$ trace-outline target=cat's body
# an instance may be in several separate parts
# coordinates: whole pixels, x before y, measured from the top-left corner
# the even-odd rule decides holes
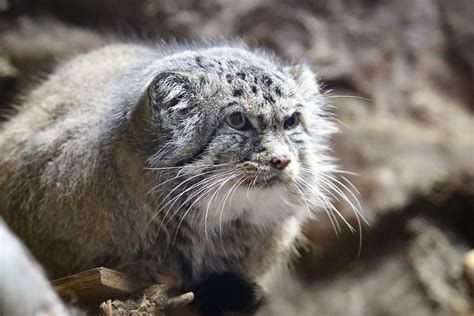
[[[321,177],[330,173],[333,168],[327,155],[327,138],[334,130],[313,74],[306,66],[286,66],[274,58],[241,45],[218,44],[207,47],[180,47],[167,52],[140,45],[116,44],[77,57],[63,65],[26,98],[16,114],[0,129],[0,213],[54,278],[98,266],[113,267],[140,260],[151,260],[164,270],[179,275],[185,284],[197,283],[211,273],[236,273],[252,280],[259,280],[277,264],[286,260],[311,209],[321,205],[326,191]]]

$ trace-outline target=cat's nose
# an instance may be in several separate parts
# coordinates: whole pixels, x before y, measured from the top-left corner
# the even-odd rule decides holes
[[[276,169],[281,170],[285,169],[287,165],[291,162],[291,158],[290,155],[286,154],[281,154],[283,155],[274,156],[276,157],[271,158],[270,163],[271,166]]]

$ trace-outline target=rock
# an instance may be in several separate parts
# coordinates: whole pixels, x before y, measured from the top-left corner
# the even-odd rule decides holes
[[[409,224],[410,228],[415,235],[409,246],[408,253],[409,260],[416,274],[417,278],[424,288],[428,297],[443,315],[467,315],[470,307],[470,299],[462,276],[463,268],[463,255],[467,250],[465,245],[455,243],[444,230],[422,219],[418,219],[413,221]]]
[[[69,308],[64,305],[56,294],[46,278],[46,274],[24,245],[0,217],[0,247],[2,255],[0,257],[0,290],[2,294],[0,297],[0,310],[3,315],[19,316],[24,315],[31,315],[35,314],[63,316],[80,315],[77,311]]]
[[[472,249],[468,252],[467,252],[464,258],[464,263],[463,268],[465,279],[470,292],[472,308],[474,309],[474,249]]]
[[[12,64],[14,64],[22,74],[34,72],[38,68],[42,69],[47,64],[55,63],[74,54],[89,50],[103,43],[104,39],[96,33],[66,24],[51,18],[41,18],[19,17],[12,22],[0,35],[0,48],[9,58]]]

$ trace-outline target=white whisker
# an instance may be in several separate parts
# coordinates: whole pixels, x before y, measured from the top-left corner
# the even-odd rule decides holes
[[[163,202],[167,200],[173,192],[174,192],[180,187],[184,184],[200,176],[202,176],[206,174],[210,174],[218,171],[220,170],[213,170],[200,174],[198,174],[186,179],[181,182],[176,186],[163,198],[162,197],[162,201],[158,207],[160,207],[158,211],[156,211],[149,221],[147,225],[147,228],[151,223],[162,210],[168,205],[173,202],[173,199],[172,199],[168,201],[163,205],[162,206]]]
[[[359,96],[347,95],[330,95],[326,96],[327,99],[340,98],[347,98],[358,99],[374,103],[375,101],[371,99]]]
[[[337,219],[333,213],[331,208],[332,204],[331,203],[324,195],[319,193],[307,179],[303,176],[301,176],[301,180],[303,180],[302,184],[307,188],[314,194],[319,204],[323,209],[327,215],[335,232],[336,236],[339,236],[339,232],[341,231],[341,228]]]
[[[220,191],[222,188],[231,178],[227,178],[213,194],[210,199],[207,205],[206,212],[205,210],[204,227],[206,239],[208,239],[207,224],[207,219],[210,206],[211,205],[214,198]]]
[[[178,224],[174,235],[173,242],[174,243],[176,239],[180,227],[186,216],[190,211],[194,205],[198,201],[204,196],[211,192],[216,186],[220,184],[220,182],[217,182],[213,184],[212,183],[211,187],[205,189],[208,189],[192,203],[187,209],[184,213],[179,223]],[[221,179],[223,180],[218,180],[220,181],[227,180],[225,179]]]
[[[309,218],[312,219],[313,219],[313,215],[311,210],[305,197],[300,188],[299,189],[298,180],[295,184],[295,187],[298,191],[300,195],[306,206],[308,213]]]
[[[227,200],[228,197],[232,192],[234,188],[238,188],[239,184],[239,182],[242,178],[242,177],[238,179],[237,180],[234,184],[227,192],[224,198],[219,217],[219,230],[221,238],[222,236],[222,221],[224,205]],[[245,177],[244,175],[243,177]]]
[[[179,194],[172,199],[168,201],[168,203],[173,202],[172,204],[168,206],[168,209],[165,214],[163,220],[164,221],[168,215],[174,205],[179,199],[182,196],[189,191],[197,187],[206,185],[213,182],[217,180],[217,182],[221,180],[218,179],[220,178],[224,175],[219,173],[220,174],[213,175],[204,179],[201,180],[194,184],[189,188]],[[189,200],[194,196],[197,194],[195,193],[191,195],[178,207],[176,209],[168,220],[165,224],[166,225],[170,222],[174,215],[178,213],[180,208]],[[202,188],[205,190],[206,188],[207,187]]]

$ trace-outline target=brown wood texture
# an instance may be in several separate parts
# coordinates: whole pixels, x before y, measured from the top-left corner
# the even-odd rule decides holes
[[[55,290],[58,294],[66,303],[70,303],[76,306],[90,310],[96,310],[102,302],[108,299],[122,298],[144,288],[145,284],[120,272],[103,267],[99,267],[59,279],[53,281],[52,284]]]

